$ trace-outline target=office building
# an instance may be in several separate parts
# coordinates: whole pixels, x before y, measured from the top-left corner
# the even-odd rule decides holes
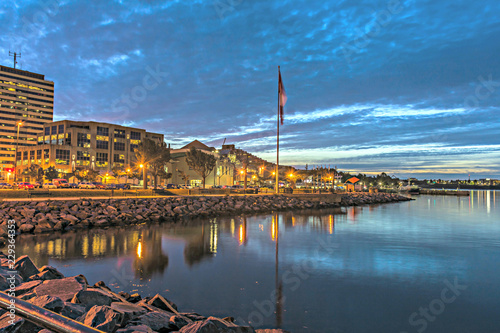
[[[36,146],[24,147],[19,147],[17,154],[17,168],[18,176],[32,164],[36,164],[45,169],[53,165],[60,173],[70,173],[77,169],[92,169],[104,173],[111,171],[112,167],[124,168],[124,169],[135,166],[135,151],[142,139],[150,139],[159,144],[165,140],[163,134],[151,133],[143,129],[127,127],[108,123],[75,121],[63,120],[44,125],[41,131],[37,133]]]
[[[32,146],[37,144],[37,137],[39,132],[43,130],[44,125],[53,121],[54,89],[54,82],[45,80],[44,75],[0,65],[0,178],[5,179],[6,169],[14,167],[15,159],[16,147]]]

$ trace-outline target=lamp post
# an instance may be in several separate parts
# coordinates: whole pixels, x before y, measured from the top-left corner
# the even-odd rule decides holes
[[[127,171],[126,176],[126,184],[128,184],[128,179],[131,169],[129,168],[127,168],[126,173]]]
[[[144,164],[140,164],[140,168],[142,169],[143,173],[143,189],[147,189],[147,181],[146,168]]]
[[[19,135],[20,127],[23,126],[23,123],[24,122],[20,121],[16,124],[17,126],[17,133],[16,140],[15,153],[14,170],[14,178],[13,176],[14,182],[16,181],[17,169],[17,154],[19,139]]]

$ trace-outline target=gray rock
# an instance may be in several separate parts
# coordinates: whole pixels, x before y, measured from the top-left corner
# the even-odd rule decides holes
[[[31,281],[23,283],[16,287],[16,296],[20,296],[31,292],[39,285],[42,284],[43,281],[38,280],[36,281]]]
[[[76,319],[80,317],[85,314],[86,309],[84,305],[68,302],[64,302],[64,305],[60,313],[62,315],[72,319]]]
[[[184,317],[179,315],[175,315],[170,317],[170,323],[180,329],[185,326],[191,323],[189,320]]]
[[[0,332],[4,333],[13,333],[18,332],[23,324],[26,321],[18,316],[17,315],[12,323],[12,319],[9,315],[9,313],[6,313],[1,316],[0,317]]]
[[[134,325],[132,326],[128,326],[122,329],[117,330],[116,333],[154,333],[154,331],[152,329],[145,325]]]
[[[177,311],[177,305],[170,301],[158,294],[157,293],[154,297],[147,301],[147,304],[154,306],[157,308],[167,311],[171,311],[171,307]],[[168,302],[168,305],[164,302]]]
[[[122,321],[122,315],[112,309],[108,306],[98,306],[96,305],[89,310],[86,314],[78,319],[86,325],[90,326],[105,332],[114,332],[117,327]]]
[[[178,327],[174,323],[169,320],[175,314],[161,311],[162,312],[149,312],[139,317],[131,323],[135,323],[145,325],[158,332],[163,331],[171,331],[178,330]]]
[[[215,317],[210,317],[205,320],[192,323],[185,326],[179,330],[179,333],[217,333],[221,332],[230,333],[255,333],[254,329],[250,327],[240,326],[234,324]]]
[[[73,303],[80,303],[85,305],[87,309],[97,305],[100,306],[104,305],[109,306],[114,302],[120,301],[118,298],[105,291],[100,289],[89,288],[85,290],[82,290],[75,294],[71,301]]]
[[[27,223],[23,224],[22,224],[19,229],[21,233],[31,233],[35,228],[35,226],[31,224]]]
[[[136,305],[124,303],[122,302],[115,302],[111,303],[111,308],[116,311],[123,313],[124,317],[124,322],[126,323],[137,318],[137,317],[146,313],[146,309],[142,307]]]
[[[62,300],[58,297],[55,297],[46,295],[44,296],[38,296],[33,298],[29,300],[29,302],[40,307],[42,307],[51,311],[58,312],[63,308],[64,304]]]
[[[70,277],[61,279],[44,281],[43,283],[35,288],[35,292],[37,296],[49,295],[61,298],[62,301],[68,301],[72,299],[79,291],[86,290],[87,286],[86,279],[81,276]]]
[[[40,273],[37,274],[30,277],[28,280],[32,281],[35,280],[49,280],[60,279],[64,278],[64,275],[58,271],[58,270],[51,266],[44,266],[40,269]]]
[[[26,280],[31,276],[40,273],[38,269],[27,255],[26,255],[19,257],[15,262],[14,269],[18,271],[19,275],[25,280]]]

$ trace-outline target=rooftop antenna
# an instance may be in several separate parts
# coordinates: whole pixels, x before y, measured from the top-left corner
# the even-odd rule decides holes
[[[11,52],[9,49],[9,56],[13,56],[14,60],[14,70],[16,67],[17,62],[18,64],[17,59],[17,58],[21,58],[21,53]]]

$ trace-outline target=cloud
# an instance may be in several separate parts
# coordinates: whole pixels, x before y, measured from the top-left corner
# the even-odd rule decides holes
[[[9,48],[22,48],[22,68],[41,73],[56,83],[55,119],[98,120],[130,125],[164,133],[167,141],[179,147],[195,138],[219,146],[224,139],[256,154],[274,159],[277,103],[277,65],[281,66],[284,83],[289,97],[285,110],[285,125],[280,129],[282,163],[296,165],[334,163],[344,169],[370,171],[397,170],[412,173],[476,170],[479,174],[500,178],[497,143],[500,132],[498,119],[500,100],[500,44],[492,42],[500,38],[499,12],[500,3],[490,0],[475,2],[463,0],[448,2],[400,0],[400,8],[385,21],[380,19],[390,8],[390,2],[365,0],[328,2],[318,0],[250,1],[234,2],[221,18],[212,1],[143,0],[94,2],[58,0],[59,6],[48,9],[35,0],[0,3],[0,16],[6,29],[1,37],[0,55],[2,64],[9,65],[13,62],[7,57]],[[168,73],[163,81],[132,109],[125,113],[112,112],[114,101],[128,95],[143,82],[148,66]],[[346,60],[345,44],[354,45],[357,51]],[[419,161],[419,167],[406,161]]]

